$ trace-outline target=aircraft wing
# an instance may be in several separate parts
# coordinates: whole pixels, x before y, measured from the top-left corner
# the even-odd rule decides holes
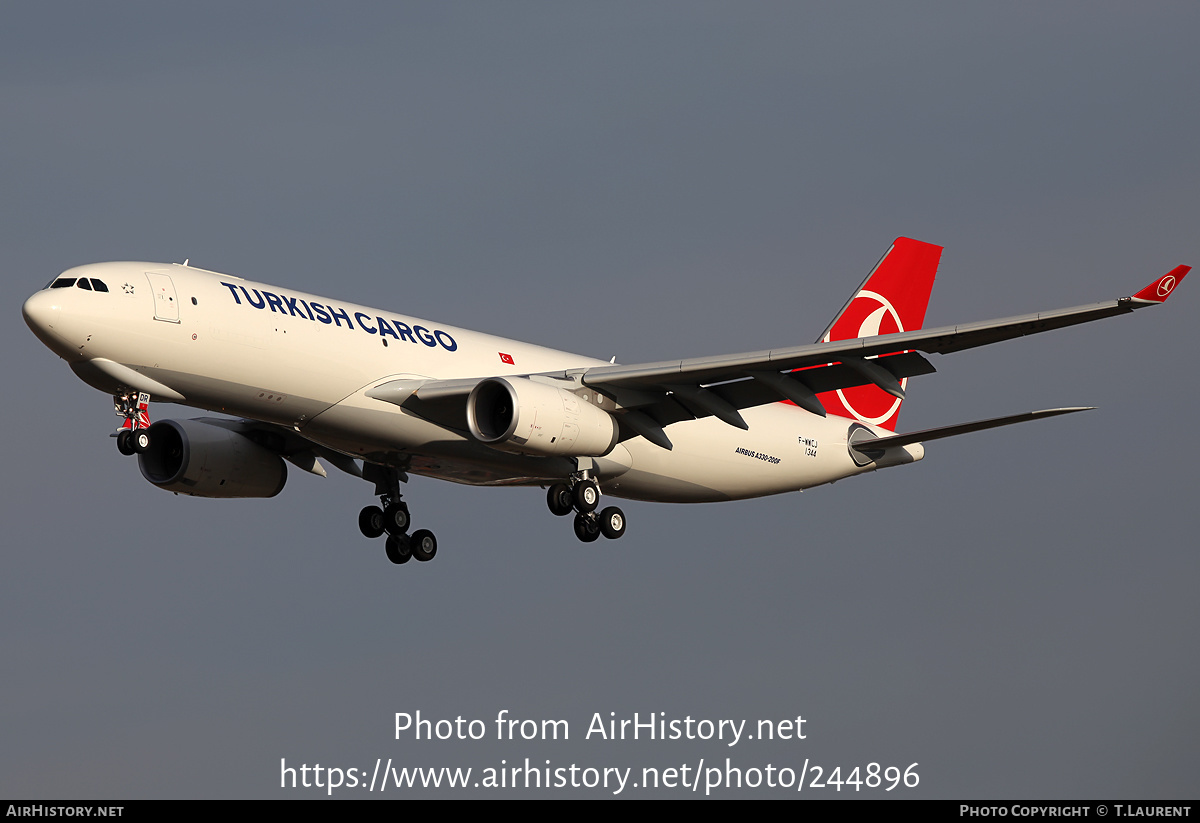
[[[826,413],[816,394],[872,383],[898,398],[905,396],[900,380],[936,371],[921,353],[944,354],[1122,314],[1163,302],[1191,268],[1180,265],[1130,297],[1082,306],[966,324],[745,353],[632,365],[598,366],[575,372],[538,375],[548,379],[573,378],[614,401],[623,439],[639,434],[666,449],[672,446],[662,428],[676,422],[710,416],[746,430],[748,426],[737,410],[787,399],[820,416]],[[399,406],[450,429],[466,431],[465,402],[479,378],[452,380],[395,380],[368,390],[367,395]]]
[[[1163,302],[1166,295],[1157,300],[1144,297],[1144,293],[1168,278],[1179,281],[1191,268],[1180,266],[1136,295],[1106,302],[967,324],[738,354],[627,366],[621,365],[593,367],[584,374],[584,382],[595,387],[658,387],[680,380],[697,384],[713,383],[750,376],[759,370],[788,371],[822,365],[845,358],[864,358],[891,354],[907,350],[944,354],[1122,314]]]
[[[669,449],[662,427],[680,420],[713,415],[733,425],[746,428],[736,409],[787,399],[815,413],[825,414],[815,394],[839,388],[874,384],[890,394],[903,398],[900,379],[935,370],[918,352],[944,354],[1122,314],[1163,302],[1191,268],[1180,265],[1130,297],[1094,304],[980,322],[738,354],[635,365],[598,366],[584,371],[581,382],[612,398],[624,412],[619,418],[628,428]]]

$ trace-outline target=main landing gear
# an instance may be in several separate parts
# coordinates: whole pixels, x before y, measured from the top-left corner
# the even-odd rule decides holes
[[[364,478],[375,482],[381,505],[364,507],[359,514],[359,528],[363,535],[372,539],[387,534],[385,549],[388,559],[395,564],[403,564],[414,558],[422,562],[432,560],[437,554],[437,539],[430,530],[421,529],[409,534],[411,520],[408,505],[401,500],[400,483],[407,481],[407,475],[397,469],[368,463],[364,467]]]
[[[125,419],[115,435],[119,452],[125,456],[144,453],[150,448],[151,440],[148,431],[150,424],[148,409],[150,398],[148,393],[129,392],[113,396],[116,414]]]
[[[580,541],[588,543],[595,541],[602,535],[610,539],[619,539],[626,531],[626,520],[623,511],[614,505],[597,512],[601,494],[598,482],[586,472],[579,472],[572,475],[567,483],[558,483],[551,486],[547,494],[547,503],[550,510],[555,516],[564,516],[576,511],[573,524],[575,534]]]

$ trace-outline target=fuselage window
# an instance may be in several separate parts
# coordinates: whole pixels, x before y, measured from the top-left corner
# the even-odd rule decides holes
[[[99,292],[103,292],[107,293],[109,290],[107,286],[103,281],[93,278],[90,281],[95,291]]]
[[[92,290],[92,286],[91,286],[86,278],[79,278],[77,282],[77,287],[86,290]]]
[[[51,283],[50,288],[64,288],[73,286],[75,282],[75,278],[59,278]]]

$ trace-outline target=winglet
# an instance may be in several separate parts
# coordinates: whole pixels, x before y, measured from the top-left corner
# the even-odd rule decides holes
[[[1131,299],[1145,302],[1160,303],[1164,302],[1178,284],[1186,275],[1190,271],[1190,267],[1181,265],[1172,270],[1133,295]]]

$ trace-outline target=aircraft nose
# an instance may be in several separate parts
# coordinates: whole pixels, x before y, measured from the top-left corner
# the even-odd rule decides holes
[[[26,323],[37,337],[54,350],[58,342],[53,335],[55,325],[59,322],[61,313],[61,302],[53,291],[44,290],[36,293],[26,300],[22,307],[22,313]]]
[[[41,328],[48,328],[52,326],[54,319],[58,312],[58,302],[52,292],[48,290],[43,290],[34,294],[23,303],[22,312],[26,322],[35,332]]]

